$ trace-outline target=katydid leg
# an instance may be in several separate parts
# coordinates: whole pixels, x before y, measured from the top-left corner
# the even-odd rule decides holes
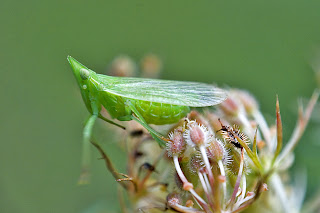
[[[126,128],[125,127],[110,120],[104,117],[103,117],[100,113],[99,118],[111,124],[121,128],[125,130]]]
[[[128,100],[126,103],[126,104],[130,109],[137,117],[136,117],[132,115],[132,119],[136,121],[149,131],[149,132],[154,139],[158,142],[160,146],[165,146],[166,141],[165,140],[164,141],[165,137],[156,131],[146,123],[146,122],[142,116],[132,103]]]
[[[155,139],[161,147],[164,147],[167,141],[166,141],[164,136],[160,135],[161,134],[157,132],[153,129],[146,123],[143,122],[134,116],[132,114],[132,120],[135,120],[136,121],[149,131],[149,132],[153,139]]]
[[[83,144],[82,163],[82,170],[78,184],[85,184],[89,182],[89,170],[91,157],[90,152],[90,141],[92,133],[93,126],[98,116],[98,115],[94,115],[96,114],[90,116],[85,125],[83,132]]]

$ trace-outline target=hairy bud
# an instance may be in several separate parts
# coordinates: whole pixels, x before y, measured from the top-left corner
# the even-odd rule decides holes
[[[209,132],[206,126],[200,125],[195,121],[189,121],[187,125],[187,129],[188,128],[183,135],[187,143],[192,147],[198,147],[203,145],[207,146],[210,142],[212,137]]]
[[[167,143],[167,153],[169,157],[178,156],[182,154],[185,149],[185,141],[184,141],[182,133],[179,130],[175,129],[173,133],[172,131],[169,135],[170,142],[169,140]]]

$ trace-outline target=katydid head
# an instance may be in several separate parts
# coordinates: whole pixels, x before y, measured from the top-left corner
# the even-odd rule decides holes
[[[81,93],[84,101],[87,107],[90,112],[92,111],[90,101],[89,95],[90,91],[90,79],[94,74],[95,76],[95,72],[89,69],[76,60],[70,56],[68,56],[67,59],[71,66],[75,77],[80,88]]]
[[[90,76],[90,74],[94,71],[92,71],[73,58],[70,56],[67,57],[67,58],[73,70],[73,72],[75,76],[80,87],[82,87],[86,82],[86,81]]]

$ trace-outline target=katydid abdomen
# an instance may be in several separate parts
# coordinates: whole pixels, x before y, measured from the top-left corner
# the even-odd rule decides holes
[[[190,110],[189,106],[181,106],[169,104],[131,99],[111,94],[107,94],[105,93],[99,97],[101,103],[106,109],[112,117],[121,120],[125,120],[126,116],[129,121],[132,114],[131,110],[127,110],[126,102],[129,101],[133,104],[148,124],[154,124],[159,125],[177,123],[181,118],[185,117]]]
[[[151,124],[155,124],[159,125],[175,123],[179,121],[181,118],[185,117],[190,110],[191,109],[187,106],[182,106],[160,103],[137,100],[134,102],[135,106],[147,123]]]

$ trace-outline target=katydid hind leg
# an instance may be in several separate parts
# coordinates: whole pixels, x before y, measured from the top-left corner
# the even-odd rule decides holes
[[[136,118],[136,117],[132,115],[132,120],[134,120],[140,124],[149,131],[149,132],[153,139],[155,139],[161,147],[164,147],[166,143],[165,137],[161,135],[153,129],[146,123],[145,123],[138,118]]]
[[[82,163],[82,169],[79,181],[77,182],[80,184],[86,184],[89,182],[90,170],[89,172],[91,157],[91,153],[90,148],[91,144],[90,141],[92,133],[93,126],[95,122],[98,117],[98,115],[94,114],[90,116],[90,117],[87,121],[84,128],[83,133],[83,144]]]
[[[144,128],[146,128],[154,139],[158,142],[161,147],[165,146],[166,141],[164,140],[164,136],[163,136],[152,128],[152,127],[148,125],[146,121],[145,121],[143,117],[139,112],[134,105],[134,103],[133,105],[129,99],[126,103],[126,107],[127,105],[130,109],[137,117],[136,117],[132,115],[132,120],[134,120],[141,124]]]

